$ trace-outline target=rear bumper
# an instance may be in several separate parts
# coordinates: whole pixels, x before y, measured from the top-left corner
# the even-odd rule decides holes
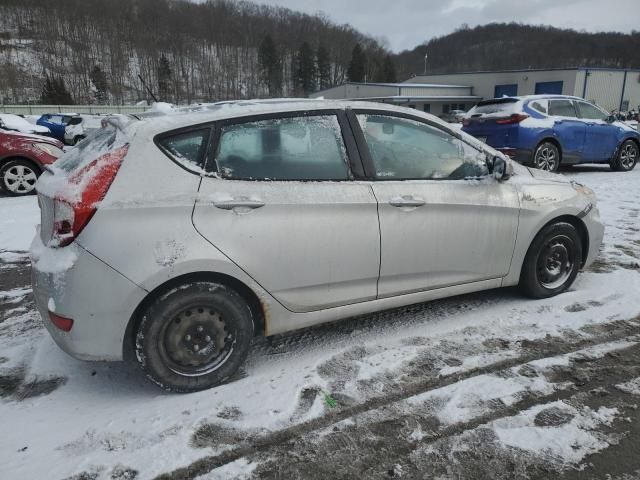
[[[54,340],[63,351],[76,358],[86,360],[121,360],[123,356],[123,343],[127,325],[136,307],[148,293],[76,244],[60,249],[45,248],[38,233],[31,244],[32,280],[33,290],[37,308],[42,317],[45,326]],[[55,327],[49,318],[48,310],[74,321],[71,331],[65,332]]]
[[[504,153],[515,161],[523,165],[531,166],[532,160],[532,151],[527,149],[512,148],[506,147],[501,147],[499,148],[493,147],[497,150]]]

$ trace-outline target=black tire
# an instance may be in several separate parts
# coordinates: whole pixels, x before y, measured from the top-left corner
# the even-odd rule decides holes
[[[81,141],[85,139],[85,137],[83,136],[77,136],[75,137],[74,138],[72,144],[74,146],[81,142]]]
[[[254,326],[250,308],[245,300],[235,291],[225,285],[211,282],[197,282],[173,289],[154,300],[144,314],[136,333],[135,351],[138,362],[147,377],[165,390],[179,392],[191,392],[207,389],[222,383],[234,374],[246,359],[254,333]]]
[[[530,246],[525,258],[520,278],[519,287],[524,294],[532,298],[547,298],[563,292],[571,286],[577,275],[582,263],[582,243],[579,233],[573,225],[563,222],[558,222],[547,226],[539,232]]]
[[[3,190],[12,196],[23,196],[35,193],[35,184],[41,172],[39,168],[35,166],[32,161],[21,159],[15,159],[4,164],[0,169],[0,184]]]
[[[611,169],[615,171],[632,171],[637,162],[640,150],[635,142],[631,140],[628,140],[623,142],[618,151],[615,158],[610,163]]]
[[[535,150],[533,156],[531,165],[535,168],[551,172],[555,172],[559,169],[561,159],[560,152],[557,146],[550,142],[542,142]]]

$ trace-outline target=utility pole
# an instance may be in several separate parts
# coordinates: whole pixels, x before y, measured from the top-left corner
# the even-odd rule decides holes
[[[427,63],[428,55],[425,51],[424,62],[424,75],[426,75],[427,71]]]

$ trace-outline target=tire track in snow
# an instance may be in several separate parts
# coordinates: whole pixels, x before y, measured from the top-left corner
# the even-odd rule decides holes
[[[301,437],[326,428],[347,419],[389,406],[415,396],[446,387],[477,376],[495,373],[535,361],[572,353],[609,342],[627,339],[640,334],[640,316],[627,320],[621,320],[599,325],[597,329],[604,331],[588,338],[568,339],[555,338],[556,342],[548,340],[533,343],[523,349],[527,352],[517,357],[495,362],[489,365],[477,367],[445,376],[426,378],[404,386],[402,390],[375,397],[359,404],[341,409],[296,425],[255,438],[251,439],[251,443],[246,443],[216,455],[207,456],[187,466],[156,477],[159,480],[195,478],[227,464],[247,456],[265,453],[271,449],[289,442],[294,442]],[[523,402],[516,410],[508,409],[502,416],[508,416],[509,412],[518,411],[527,404]],[[547,400],[558,398],[559,392],[554,392]],[[536,402],[545,401],[543,397]],[[559,343],[565,339],[564,345]]]

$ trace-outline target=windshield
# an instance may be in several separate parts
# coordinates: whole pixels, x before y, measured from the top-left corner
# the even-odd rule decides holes
[[[69,173],[82,168],[97,158],[115,149],[126,145],[129,141],[128,136],[120,129],[113,124],[107,122],[106,126],[93,131],[75,148],[71,150],[57,160],[52,166],[55,169]]]
[[[516,112],[519,100],[515,98],[505,98],[503,99],[496,99],[484,101],[479,103],[468,112],[469,116],[484,116],[497,114],[501,116],[508,116]]]

